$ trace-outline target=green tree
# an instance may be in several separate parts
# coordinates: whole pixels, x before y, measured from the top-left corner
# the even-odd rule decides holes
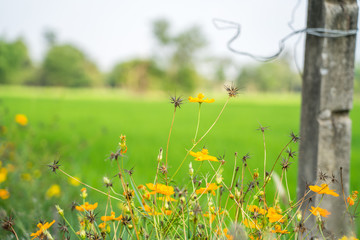
[[[40,71],[40,75],[38,84],[45,86],[55,86],[78,87],[83,87],[101,85],[102,77],[96,65],[87,58],[84,53],[75,47],[69,44],[64,45],[55,45],[51,46],[47,53],[43,62],[42,67]]]
[[[206,46],[207,42],[205,37],[200,28],[196,26],[185,30],[177,34],[170,34],[171,27],[169,21],[160,18],[153,23],[153,34],[160,48],[160,52],[165,52],[169,54],[157,57],[160,65],[167,69],[167,76],[166,81],[163,86],[167,89],[172,88],[181,89],[187,91],[192,91],[198,86],[202,78],[196,69],[196,64],[198,63],[197,56],[200,51]]]
[[[243,87],[247,88],[248,90],[261,91],[271,91],[275,92],[286,91],[301,91],[301,80],[299,76],[291,70],[291,68],[288,62],[285,58],[283,58],[276,61],[270,62],[265,63],[257,65],[250,65],[243,67],[240,73],[237,77],[236,80],[237,85]]]
[[[161,88],[162,80],[166,77],[164,72],[159,68],[157,66],[154,61],[150,60],[138,59],[134,59],[129,61],[123,62],[116,65],[111,72],[108,77],[108,84],[113,87],[120,87],[132,89],[138,91],[145,91],[151,89],[157,89]]]
[[[20,38],[12,42],[8,42],[3,39],[0,39],[0,84],[20,84],[24,82],[29,78],[33,71],[31,60],[29,56],[27,47],[24,41]]]

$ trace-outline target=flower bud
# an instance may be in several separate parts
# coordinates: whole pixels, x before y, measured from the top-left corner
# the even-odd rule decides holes
[[[221,174],[218,173],[216,176],[216,182],[219,186],[220,185],[223,179]]]
[[[298,221],[300,222],[302,219],[302,215],[300,211],[299,211],[296,216]]]
[[[189,167],[189,175],[192,176],[193,176],[194,173],[194,169],[192,167],[192,162],[190,162]]]
[[[161,148],[160,147],[159,153],[157,159],[158,162],[161,162],[162,158],[163,149]]]
[[[235,189],[235,196],[238,200],[239,199],[241,195],[240,191],[236,188]]]
[[[80,230],[79,235],[82,239],[85,239],[86,238],[86,234],[85,230]]]
[[[59,205],[55,205],[55,206],[57,210],[59,215],[63,217],[64,217],[64,213],[63,209],[61,209]]]
[[[81,191],[81,192],[80,196],[84,199],[88,196],[86,188],[82,188]]]

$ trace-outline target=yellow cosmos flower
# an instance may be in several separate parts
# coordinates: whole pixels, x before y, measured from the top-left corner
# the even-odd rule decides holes
[[[175,199],[170,197],[170,196],[167,196],[163,197],[158,197],[158,200],[163,201],[164,201],[164,200],[168,202],[171,201],[178,201]]]
[[[88,211],[95,210],[97,208],[98,204],[97,202],[94,204],[90,204],[87,202],[86,201],[83,205],[77,206],[76,205],[75,209],[82,212],[84,211]]]
[[[10,197],[10,193],[5,189],[0,189],[0,198],[4,200],[9,198]]]
[[[74,186],[79,186],[80,184],[80,178],[76,177],[72,178],[69,178],[69,183]]]
[[[48,198],[57,197],[59,197],[61,193],[61,190],[59,185],[55,184],[54,184],[47,190],[46,195]]]
[[[281,223],[285,221],[284,217],[282,216],[284,215],[278,214],[278,212],[272,207],[271,206],[268,210],[268,212],[267,217],[269,218],[269,222],[273,223],[275,222],[279,222]]]
[[[310,190],[319,194],[326,194],[331,195],[336,197],[340,196],[334,191],[336,190],[333,190],[329,189],[328,185],[326,184],[321,184],[321,186],[313,185],[315,186],[309,186],[309,188]]]
[[[120,221],[122,219],[122,215],[118,216],[120,217],[115,217],[115,212],[112,211],[110,216],[103,216],[102,215],[101,220],[105,222],[108,221]]]
[[[351,195],[347,198],[347,203],[348,201],[349,206],[353,206],[354,205],[356,200],[357,200],[358,191],[353,191]]]
[[[338,240],[360,240],[358,238],[354,237],[350,236],[352,237],[343,236],[343,237]]]
[[[261,224],[258,223],[257,220],[253,220],[253,221],[246,219],[245,220],[244,218],[243,223],[245,227],[254,229],[255,228],[259,230],[260,228],[261,230]]]
[[[208,98],[204,99],[203,100],[204,96],[202,93],[199,93],[197,97],[194,98],[190,96],[188,99],[189,99],[189,102],[196,102],[201,103],[205,102],[208,103],[212,103],[216,100],[212,99],[208,99]]]
[[[265,215],[266,214],[266,210],[262,208],[257,207],[259,206],[253,205],[249,205],[248,207],[249,211],[253,212],[257,211],[256,212],[262,215]]]
[[[206,188],[201,188],[197,190],[196,189],[196,194],[213,193],[211,194],[215,196],[215,190],[216,190],[220,187],[222,186],[220,184],[219,186],[215,183],[207,183]]]
[[[275,230],[271,230],[272,233],[277,233],[286,234],[290,232],[285,229],[286,230],[282,230],[280,225],[276,224],[278,225],[275,225]]]
[[[329,217],[327,216],[331,214],[331,213],[325,209],[323,209],[319,207],[313,207],[312,205],[311,209],[308,210],[314,215],[317,216],[319,215],[325,217]]]
[[[7,177],[8,171],[7,169],[3,167],[4,168],[0,168],[0,183],[1,183],[5,181],[6,181]]]
[[[219,161],[216,157],[208,155],[209,153],[207,149],[203,148],[200,152],[194,152],[190,151],[190,155],[194,157],[195,157],[196,162],[197,161],[205,161],[205,160],[218,162]]]
[[[148,215],[153,216],[161,215],[162,213],[157,212],[154,208],[152,208],[149,206],[145,204],[142,206],[144,206],[144,210],[146,211]]]
[[[172,186],[168,186],[163,184],[157,184],[155,185],[151,183],[146,184],[146,185],[149,189],[153,191],[149,194],[154,194],[158,193],[169,196],[174,194],[174,188]]]
[[[17,114],[15,117],[15,122],[19,124],[19,125],[26,126],[28,122],[28,120],[26,116],[27,115],[21,114]]]
[[[38,222],[37,227],[40,229],[36,232],[31,234],[30,236],[34,238],[31,239],[34,239],[43,235],[44,232],[52,226],[55,222],[55,221],[54,219],[51,223],[45,222],[45,224],[39,223]]]

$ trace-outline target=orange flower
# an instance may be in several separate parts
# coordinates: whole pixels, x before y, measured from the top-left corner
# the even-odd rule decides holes
[[[220,187],[222,186],[220,184],[219,186],[215,183],[207,183],[206,186],[206,188],[201,188],[197,190],[196,189],[196,194],[202,194],[211,192],[215,197],[215,190],[216,190]]]
[[[75,209],[82,212],[85,211],[89,211],[93,210],[97,208],[98,204],[97,202],[94,204],[90,204],[87,202],[85,202],[85,204],[78,206],[75,207]]]
[[[115,212],[112,211],[111,214],[111,216],[103,216],[102,215],[101,220],[105,222],[108,221],[120,221],[122,219],[122,215],[120,215],[120,216],[116,218],[115,216]]]
[[[170,202],[168,201],[178,201],[175,199],[170,197],[170,196],[167,196],[163,197],[158,197],[158,200],[164,201],[163,200]]]
[[[28,122],[28,120],[26,116],[27,115],[21,114],[16,114],[15,118],[15,122],[19,124],[19,125],[26,126]]]
[[[215,211],[211,213],[207,212],[204,214],[203,215],[204,217],[208,217],[210,219],[210,223],[212,223],[215,219],[217,215],[221,215],[224,214],[224,211],[220,212],[220,208],[216,213]]]
[[[156,210],[145,204],[144,205],[144,209],[147,213],[148,215],[153,216],[160,215],[163,214],[156,211]]]
[[[227,240],[233,240],[233,236],[229,235],[228,233],[228,229],[226,228],[223,229],[223,234],[224,234]],[[218,228],[216,231],[216,233],[218,236],[219,238],[222,234],[222,233],[221,229]]]
[[[349,206],[353,206],[355,203],[353,199],[352,197],[351,199],[350,195],[347,199],[347,201],[349,205]]]
[[[207,149],[203,148],[200,152],[196,152],[196,153],[192,151],[190,151],[190,155],[194,157],[195,157],[196,162],[197,161],[206,161],[204,160],[214,161],[218,162],[218,159],[216,157],[208,155],[208,153],[209,153]]]
[[[310,190],[319,194],[326,194],[331,195],[336,197],[340,196],[334,191],[336,190],[333,190],[329,189],[328,185],[326,184],[321,184],[321,187],[316,185],[312,186],[309,186]]]
[[[256,212],[262,215],[265,215],[266,214],[266,210],[262,208],[257,207],[259,206],[253,205],[249,205],[248,207],[249,211],[253,212],[257,211]]]
[[[196,102],[200,103],[200,104],[204,102],[208,103],[212,103],[216,100],[212,99],[207,99],[209,98],[203,99],[204,97],[205,96],[201,93],[199,93],[197,97],[194,98],[190,96],[188,99],[190,102]]]
[[[331,214],[331,213],[325,209],[323,209],[319,207],[314,208],[312,205],[311,209],[308,210],[314,215],[317,216],[319,215],[325,217],[329,217],[327,216]]]
[[[120,141],[119,145],[121,149],[120,150],[120,154],[124,154],[126,153],[128,148],[127,149],[126,140],[126,135],[121,135],[120,137]]]
[[[9,198],[10,197],[10,193],[5,189],[0,189],[0,198],[4,200]]]
[[[146,185],[149,189],[153,191],[153,192],[149,193],[152,194],[158,193],[169,196],[174,194],[174,188],[172,186],[168,186],[163,184],[157,184],[155,185],[151,183],[146,184]]]
[[[45,222],[45,224],[39,223],[38,222],[37,227],[40,229],[35,233],[33,233],[29,236],[34,237],[31,239],[34,239],[41,236],[41,235],[55,223],[55,221],[54,219],[51,223]]]
[[[353,191],[351,195],[347,198],[347,202],[349,203],[349,206],[353,206],[354,205],[356,200],[357,200],[358,191]]]
[[[258,220],[253,220],[253,221],[246,219],[244,219],[243,221],[243,225],[244,223],[245,227],[250,228],[254,229],[252,228],[260,229],[261,227],[261,225],[256,221]]]
[[[283,216],[283,215],[278,214],[278,212],[272,207],[271,206],[268,210],[268,212],[267,217],[269,218],[269,222],[273,223],[275,222],[279,222],[281,223],[285,221],[284,217]]]
[[[286,234],[290,232],[285,229],[286,230],[282,230],[280,225],[276,224],[275,226],[275,230],[271,230],[272,233],[277,233]]]
[[[106,223],[104,222],[101,223],[97,226],[101,229],[105,229],[106,227]]]

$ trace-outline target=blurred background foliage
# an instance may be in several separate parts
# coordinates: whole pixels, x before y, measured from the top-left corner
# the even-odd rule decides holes
[[[200,28],[196,26],[191,26],[181,31],[174,32],[169,21],[165,19],[158,19],[152,23],[153,43],[153,53],[151,57],[127,59],[114,63],[113,68],[105,72],[98,68],[95,60],[91,59],[83,50],[74,44],[59,42],[56,33],[50,30],[46,31],[43,36],[47,44],[47,52],[41,61],[36,63],[31,59],[25,39],[20,38],[10,41],[0,36],[0,84],[72,87],[98,87],[121,88],[138,92],[161,90],[165,91],[174,90],[186,92],[192,92],[199,88],[217,88],[226,82],[233,81],[241,88],[247,91],[262,92],[299,92],[301,88],[301,78],[295,67],[290,64],[293,60],[291,55],[287,54],[276,60],[271,62],[252,64],[239,64],[234,59],[217,56],[212,56],[207,49],[209,41]],[[360,88],[360,67],[357,65],[355,79],[355,91]]]

